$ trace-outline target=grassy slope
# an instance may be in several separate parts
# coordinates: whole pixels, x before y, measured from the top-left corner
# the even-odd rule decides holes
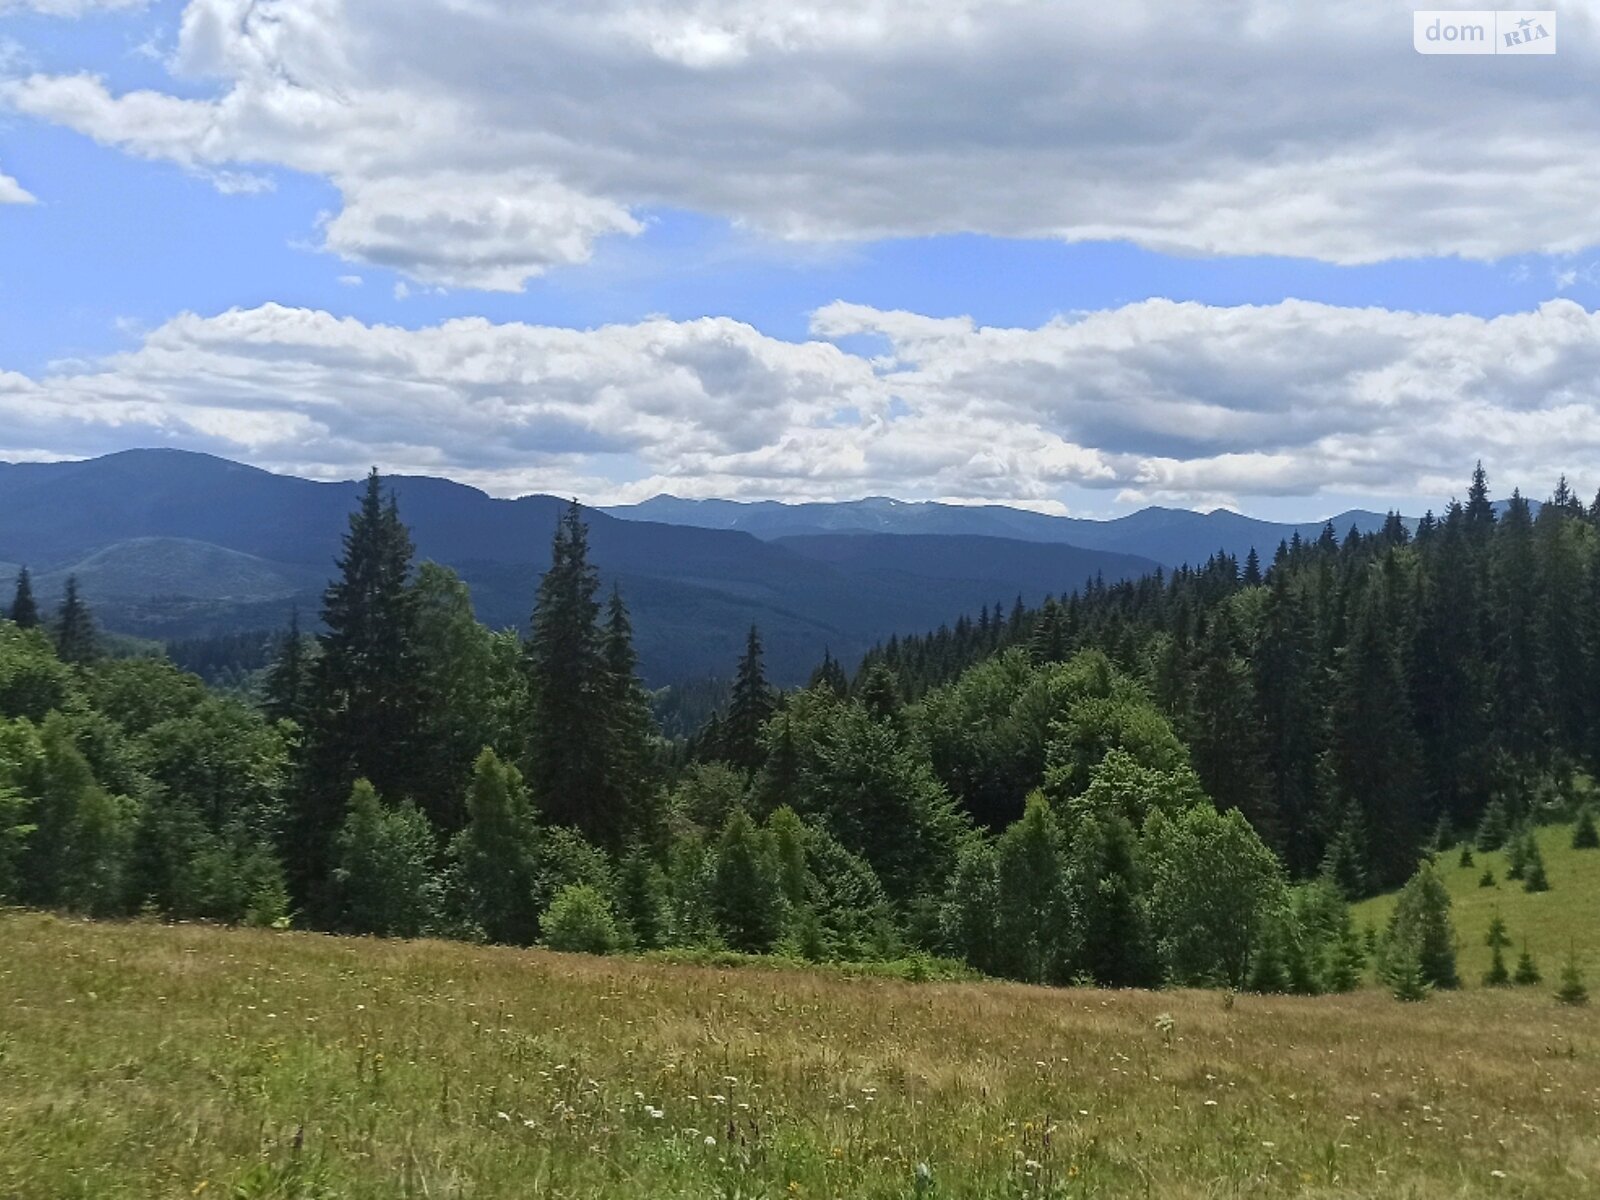
[[[1241,997],[1229,1008],[1218,994],[1055,991],[1007,985],[899,983],[780,971],[735,971],[466,947],[136,924],[89,924],[32,914],[0,914],[0,1197],[17,1198],[188,1196],[261,1197],[912,1197],[914,1164],[931,1163],[937,1197],[1073,1196],[1578,1197],[1600,1188],[1600,1019],[1533,992],[1469,991],[1406,1007],[1371,989],[1344,998]],[[1170,1046],[1157,1026],[1162,1013],[1173,1018]]]
[[[1489,964],[1490,952],[1483,939],[1496,908],[1506,921],[1514,946],[1507,952],[1508,965],[1514,965],[1525,938],[1547,981],[1554,981],[1571,945],[1591,975],[1591,984],[1600,984],[1593,974],[1600,961],[1600,850],[1573,851],[1570,847],[1571,825],[1541,827],[1536,833],[1552,890],[1531,894],[1523,891],[1521,882],[1505,879],[1505,852],[1475,853],[1473,867],[1458,866],[1459,847],[1438,856],[1439,871],[1452,896],[1452,917],[1458,936],[1458,963],[1463,983],[1476,987]],[[1393,893],[1356,905],[1354,913],[1358,925],[1369,921],[1382,930],[1394,905]],[[1479,888],[1479,879],[1486,866],[1493,870],[1497,883],[1493,888]]]

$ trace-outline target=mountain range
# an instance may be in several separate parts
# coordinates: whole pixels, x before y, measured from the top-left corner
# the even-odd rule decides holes
[[[802,679],[827,648],[846,662],[889,634],[928,630],[986,605],[1068,592],[1098,574],[1111,582],[1202,559],[1220,548],[1243,557],[1253,544],[1264,557],[1293,532],[1315,537],[1322,524],[1283,525],[1220,511],[1204,514],[1156,508],[1103,522],[1049,516],[1000,506],[971,507],[874,499],[834,504],[751,504],[658,497],[643,504],[586,510],[592,555],[606,587],[620,586],[634,618],[642,675],[653,685],[730,672],[751,623],[761,627],[773,679],[786,684]],[[183,450],[133,450],[77,462],[0,464],[0,587],[8,588],[17,564],[28,563],[47,602],[75,575],[101,622],[110,630],[163,640],[283,626],[293,608],[313,619],[361,484],[310,481]],[[498,627],[525,625],[563,500],[542,494],[503,500],[443,478],[400,476],[389,479],[420,556],[452,566],[470,585],[481,620]],[[1337,529],[1377,527],[1382,515],[1357,511],[1334,518]]]

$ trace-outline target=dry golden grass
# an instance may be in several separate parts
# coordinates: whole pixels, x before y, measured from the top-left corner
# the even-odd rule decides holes
[[[404,943],[140,924],[93,924],[16,912],[0,915],[0,1197],[124,1197],[912,1197],[919,1162],[931,1172],[919,1194],[943,1197],[1575,1197],[1600,1195],[1600,1018],[1533,992],[1470,991],[1407,1007],[1376,991],[1318,999],[1094,991],[846,979],[813,973],[685,967],[424,942]]]

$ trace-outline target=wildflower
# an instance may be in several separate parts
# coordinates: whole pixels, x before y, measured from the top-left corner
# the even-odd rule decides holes
[[[714,1148],[716,1145],[716,1140],[714,1136],[710,1135],[706,1135],[704,1139],[704,1145],[709,1148]]]

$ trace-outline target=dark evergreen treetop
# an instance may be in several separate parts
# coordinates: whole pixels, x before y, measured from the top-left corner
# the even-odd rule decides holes
[[[33,593],[30,570],[24,565],[20,570],[16,583],[14,596],[10,609],[10,620],[22,628],[37,628],[41,620],[39,610]]]
[[[69,576],[62,604],[59,612],[56,634],[58,652],[62,661],[80,665],[92,662],[98,655],[97,638],[91,613],[81,597],[76,576]]]
[[[537,804],[551,823],[574,826],[592,836],[607,836],[619,823],[619,814],[611,811],[602,781],[609,746],[605,649],[599,624],[598,573],[588,558],[587,529],[575,500],[561,516],[552,542],[551,565],[539,584],[526,654],[532,708],[528,732],[528,777]]]
[[[422,691],[416,649],[417,607],[410,583],[413,547],[392,495],[387,497],[375,467],[368,477],[359,507],[351,516],[335,578],[324,593],[318,655],[312,674],[306,726],[306,761],[297,827],[302,843],[290,868],[323,875],[330,838],[345,816],[346,803],[357,778],[365,778],[391,803],[415,799],[416,763],[426,752],[419,736],[427,703]]]
[[[753,624],[748,632],[745,651],[739,663],[723,733],[724,758],[735,765],[751,771],[760,765],[762,756],[760,738],[762,727],[775,710],[776,698],[766,680],[762,660],[762,646],[758,629]]]

